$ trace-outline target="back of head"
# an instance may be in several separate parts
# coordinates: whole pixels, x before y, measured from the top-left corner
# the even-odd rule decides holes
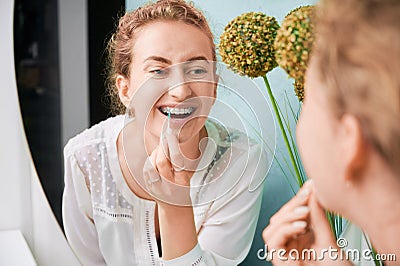
[[[400,0],[322,0],[317,10],[317,34],[314,52],[321,81],[326,84],[326,92],[330,102],[332,110],[339,116],[345,113],[354,114],[360,122],[365,138],[388,164],[395,173],[400,174],[400,17]]]

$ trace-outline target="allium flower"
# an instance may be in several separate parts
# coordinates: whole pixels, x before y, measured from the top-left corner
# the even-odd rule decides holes
[[[222,61],[241,74],[251,77],[256,77],[263,76],[268,72],[277,66],[275,59],[274,41],[276,36],[279,25],[275,18],[264,14],[260,12],[250,12],[240,15],[229,22],[220,38],[219,52],[222,58]]]
[[[275,55],[278,65],[286,71],[288,75],[296,80],[295,85],[295,90],[299,89],[301,83],[304,83],[304,77],[314,39],[314,26],[313,22],[315,6],[303,6],[293,10],[285,17],[280,29],[278,30],[274,46],[276,51]],[[303,99],[304,96],[303,91],[301,94]]]
[[[295,93],[299,100],[300,101],[302,102],[304,99],[305,94],[304,89],[304,82],[302,81],[295,80],[294,85],[294,89]]]

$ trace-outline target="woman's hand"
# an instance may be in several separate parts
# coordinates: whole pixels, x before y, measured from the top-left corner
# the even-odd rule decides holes
[[[154,198],[157,203],[163,259],[168,260],[182,256],[187,253],[195,247],[197,243],[197,237],[190,195],[190,178],[192,173],[184,170],[184,158],[179,149],[177,137],[169,132],[160,138],[160,143],[146,161],[143,172],[148,191]]]
[[[145,162],[143,173],[147,189],[157,202],[162,203],[167,203],[180,206],[191,206],[190,193],[190,179],[193,173],[184,169],[184,158],[180,150],[177,136],[168,131],[160,137],[160,142]]]
[[[340,254],[341,250],[337,247],[335,239],[332,233],[324,211],[317,200],[313,189],[312,182],[306,182],[297,195],[287,203],[270,219],[270,224],[263,230],[263,238],[268,250],[268,259],[272,261],[274,265],[353,265],[349,262],[340,260]],[[339,259],[335,260],[330,259],[330,254],[323,250],[331,248],[337,250],[336,255]],[[279,254],[279,250],[285,250]]]

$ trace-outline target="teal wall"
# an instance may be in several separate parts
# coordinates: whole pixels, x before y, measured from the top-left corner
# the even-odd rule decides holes
[[[286,14],[291,10],[299,6],[306,5],[315,4],[316,0],[222,0],[193,0],[194,4],[203,11],[209,22],[214,34],[216,43],[218,44],[219,37],[227,23],[235,17],[243,13],[253,11],[260,11],[277,18],[280,24]],[[258,224],[252,247],[246,259],[241,265],[251,266],[264,265],[270,264],[257,258],[257,251],[264,246],[261,235],[262,230],[268,223],[270,217],[289,199],[293,196],[293,192],[278,166],[275,160],[264,183],[264,191],[263,202]],[[280,106],[284,108],[285,104],[284,99],[288,96],[290,103],[297,109],[298,102],[292,88],[292,80],[287,78],[287,76],[281,68],[277,68],[267,75],[272,88]],[[279,161],[284,161],[284,158],[280,155],[279,150],[285,150],[285,144],[277,128],[277,156]],[[126,0],[126,5],[128,11],[134,9],[149,1],[139,0]],[[262,79],[258,78],[254,80],[261,88],[265,88]]]

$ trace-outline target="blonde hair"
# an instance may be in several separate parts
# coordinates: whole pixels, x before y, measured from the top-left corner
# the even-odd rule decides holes
[[[119,115],[125,111],[125,107],[120,100],[118,94],[118,90],[115,84],[116,75],[120,74],[129,79],[130,67],[133,55],[132,52],[135,39],[135,35],[138,29],[151,22],[158,20],[164,20],[177,21],[192,25],[202,30],[209,37],[214,61],[216,61],[216,55],[212,32],[203,14],[190,3],[189,4],[182,0],[160,0],[154,3],[150,3],[133,11],[125,13],[120,19],[116,30],[110,39],[107,46],[108,58],[107,88],[111,103],[112,112]]]
[[[400,0],[322,0],[318,7],[316,28],[317,34],[314,52],[321,81],[327,85],[327,94],[334,110],[338,116],[348,112],[355,115],[360,122],[365,137],[388,164],[395,173],[400,173]]]

